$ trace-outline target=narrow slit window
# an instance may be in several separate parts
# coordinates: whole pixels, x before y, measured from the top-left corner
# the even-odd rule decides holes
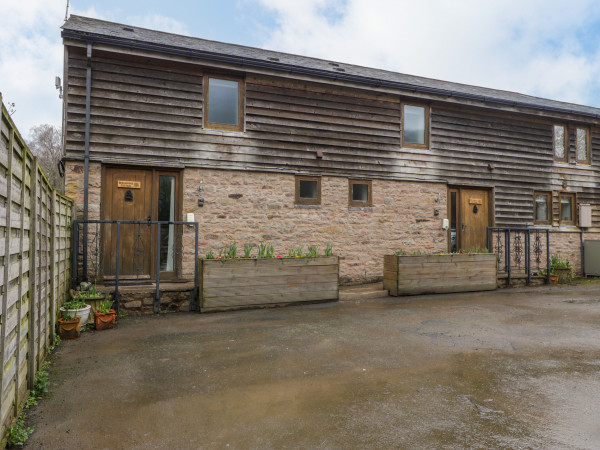
[[[349,206],[360,207],[368,207],[372,206],[372,182],[369,180],[349,180]]]
[[[575,194],[559,194],[560,210],[560,225],[575,225]]]
[[[310,177],[298,176],[296,179],[296,184],[295,203],[301,205],[321,205],[321,177]]]
[[[412,147],[419,147],[426,148],[428,145],[428,108],[423,106],[404,104],[402,111],[402,140],[403,146]]]
[[[567,140],[566,127],[561,125],[554,125],[554,158],[558,161],[567,161]]]
[[[577,163],[588,164],[590,163],[589,140],[589,136],[587,128],[576,128],[576,141]]]
[[[238,131],[243,131],[243,80],[219,78],[208,76],[205,79],[205,103],[204,122],[205,128]]]
[[[536,192],[534,195],[534,224],[549,224],[551,216],[551,194],[548,192]]]

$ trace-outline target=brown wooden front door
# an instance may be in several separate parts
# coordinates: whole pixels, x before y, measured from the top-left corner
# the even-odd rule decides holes
[[[491,214],[488,190],[467,188],[449,188],[448,203],[450,222],[450,228],[449,251],[480,249],[486,248],[487,242],[487,229],[491,223]]]
[[[106,168],[104,183],[103,220],[143,221],[152,220],[153,212],[153,170],[144,170],[117,168]],[[121,224],[120,237],[119,274],[124,277],[150,278],[152,271],[152,227],[145,225]],[[116,275],[117,249],[117,224],[103,226],[103,275],[110,277]]]

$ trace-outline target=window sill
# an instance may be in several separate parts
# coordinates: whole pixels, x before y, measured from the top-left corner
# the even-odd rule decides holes
[[[238,131],[228,130],[221,130],[210,128],[202,128],[202,132],[205,134],[224,136],[227,136],[238,137],[241,135],[245,136],[246,132],[243,130]]]
[[[322,209],[322,206],[320,205],[299,205],[298,204],[294,205],[295,210],[296,209]]]
[[[373,211],[374,208],[372,206],[366,207],[353,206],[349,206],[348,209],[350,211]]]

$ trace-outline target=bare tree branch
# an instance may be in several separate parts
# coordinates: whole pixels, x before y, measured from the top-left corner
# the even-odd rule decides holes
[[[38,156],[40,165],[53,187],[64,194],[64,179],[59,176],[57,163],[64,157],[61,144],[61,130],[57,127],[47,124],[41,124],[30,129],[27,144],[34,155]]]

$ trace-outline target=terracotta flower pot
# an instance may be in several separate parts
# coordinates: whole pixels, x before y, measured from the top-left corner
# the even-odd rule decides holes
[[[558,275],[552,274],[550,276],[550,284],[553,285],[557,285],[558,283]]]
[[[58,319],[58,333],[61,339],[72,339],[80,337],[81,325],[81,321],[80,317],[75,317],[74,319],[66,320],[62,317]]]
[[[104,313],[98,311],[94,311],[95,316],[95,320],[96,330],[100,330],[109,329],[114,327],[115,319],[116,314],[114,309],[110,309],[110,312]]]

